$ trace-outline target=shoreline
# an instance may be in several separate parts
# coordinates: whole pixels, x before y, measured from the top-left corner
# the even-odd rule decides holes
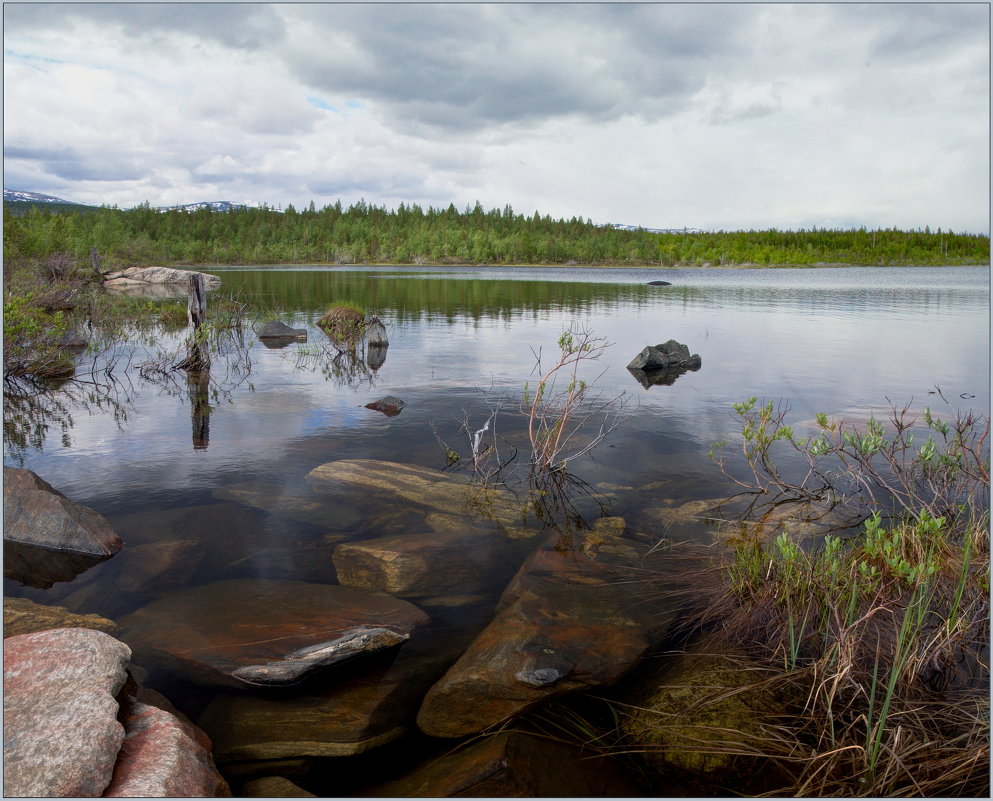
[[[760,270],[773,269],[872,268],[884,269],[889,268],[941,269],[950,267],[989,268],[991,263],[945,264],[874,264],[828,263],[803,264],[791,263],[764,264],[748,263],[719,265],[707,263],[702,265],[687,264],[669,265],[649,263],[641,264],[619,263],[608,264],[598,263],[543,264],[539,263],[477,264],[462,262],[396,263],[371,262],[353,263],[319,262],[277,262],[220,264],[180,261],[166,265],[179,269],[282,267],[286,266],[323,268],[334,267],[369,267],[424,268],[444,267],[459,268],[484,268],[599,269],[690,270],[697,269],[701,270],[722,269],[737,270],[756,269]]]

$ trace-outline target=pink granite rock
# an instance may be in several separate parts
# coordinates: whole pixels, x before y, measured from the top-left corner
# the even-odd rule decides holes
[[[211,752],[211,743],[205,734],[175,709],[165,698],[151,690],[129,682],[123,694],[122,720],[125,732],[125,738],[117,759],[110,784],[103,793],[104,797],[160,798],[165,797],[230,797],[231,793],[225,781],[217,771]]]
[[[117,717],[119,705],[116,697],[125,683],[131,652],[127,646],[105,633],[88,629],[68,628],[18,635],[4,640],[4,795],[8,797],[99,797],[109,784],[125,733]]]

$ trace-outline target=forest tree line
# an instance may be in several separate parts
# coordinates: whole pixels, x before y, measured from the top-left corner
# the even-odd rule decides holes
[[[143,266],[155,264],[461,264],[551,264],[691,266],[851,264],[896,265],[989,264],[989,236],[938,230],[856,229],[765,230],[676,233],[622,230],[578,218],[553,220],[550,216],[517,214],[509,205],[487,211],[478,203],[461,211],[452,205],[444,209],[403,204],[392,210],[360,201],[344,208],[340,202],[317,209],[312,202],[307,209],[244,208],[158,211],[146,204],[127,210],[106,207],[82,212],[31,207],[24,211],[4,203],[4,259],[17,261],[67,253],[83,262],[95,246],[104,266]]]

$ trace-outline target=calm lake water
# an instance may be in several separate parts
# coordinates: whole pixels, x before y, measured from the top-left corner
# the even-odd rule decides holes
[[[470,445],[459,423],[464,416],[478,429],[498,397],[516,401],[535,384],[536,354],[547,369],[557,354],[556,342],[565,329],[586,330],[612,344],[582,375],[608,398],[620,397],[626,417],[600,446],[570,469],[648,537],[667,533],[642,512],[644,506],[731,494],[729,485],[706,455],[711,442],[734,435],[731,404],[752,396],[786,401],[792,409],[787,422],[810,421],[818,411],[861,418],[894,405],[989,412],[989,268],[680,269],[302,267],[210,268],[223,279],[223,291],[272,308],[277,319],[308,332],[308,342],[269,349],[249,332],[227,359],[215,356],[208,433],[195,434],[186,380],[145,380],[137,368],[161,349],[180,348],[184,332],[159,332],[118,364],[114,411],[66,398],[66,414],[52,419],[36,446],[16,446],[5,437],[5,464],[29,468],[74,500],[105,514],[128,545],[154,543],[185,508],[228,508],[227,490],[253,482],[281,488],[288,496],[306,489],[305,474],[332,459],[371,458],[435,468],[447,466],[440,440],[465,455]],[[263,526],[242,541],[191,528],[183,536],[199,538],[206,555],[195,576],[177,577],[176,586],[245,577],[335,581],[325,550],[306,550],[322,536],[313,525],[286,520],[277,534]],[[351,300],[384,320],[391,344],[378,370],[341,371],[321,353],[326,337],[314,324],[329,304]],[[645,346],[676,338],[702,357],[702,369],[681,374],[671,385],[642,386],[625,367]],[[5,577],[5,594],[68,605],[72,586],[61,582],[49,590],[31,589]],[[499,419],[501,435],[523,447],[525,419],[508,409]],[[394,418],[364,407],[387,394],[407,403]],[[75,611],[107,612],[99,601],[75,595]],[[937,386],[953,404],[949,409],[932,392]],[[592,519],[599,508],[588,503],[580,508]],[[648,286],[650,280],[670,280],[672,286]]]

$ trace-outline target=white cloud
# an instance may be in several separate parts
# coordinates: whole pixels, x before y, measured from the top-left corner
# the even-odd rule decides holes
[[[5,185],[93,203],[164,204],[249,196],[275,204],[366,200],[378,204],[482,205],[645,225],[726,228],[843,224],[988,231],[989,78],[988,7],[965,4],[881,5],[578,5],[140,4],[99,3],[61,6],[5,6]]]

